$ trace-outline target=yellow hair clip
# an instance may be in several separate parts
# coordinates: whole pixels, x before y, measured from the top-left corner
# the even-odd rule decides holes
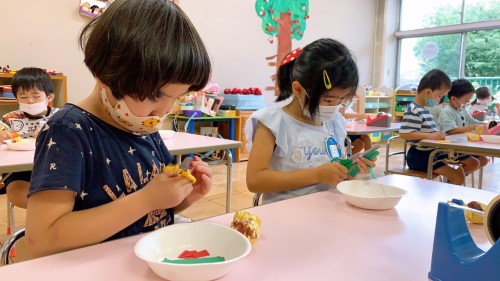
[[[331,89],[332,87],[332,85],[330,79],[326,70],[323,70],[323,76],[324,84],[326,89]]]

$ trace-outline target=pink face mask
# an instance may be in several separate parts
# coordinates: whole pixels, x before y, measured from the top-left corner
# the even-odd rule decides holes
[[[148,134],[156,132],[161,128],[164,120],[167,116],[167,113],[163,116],[147,116],[143,117],[134,115],[129,109],[127,105],[123,99],[117,101],[116,105],[113,107],[110,103],[107,97],[104,88],[101,92],[101,97],[106,110],[112,119],[121,126],[127,130],[132,132],[138,135]]]

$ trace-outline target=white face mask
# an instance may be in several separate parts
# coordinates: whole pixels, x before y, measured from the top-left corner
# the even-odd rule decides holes
[[[153,133],[159,130],[162,126],[164,120],[167,116],[167,114],[161,117],[159,116],[150,116],[142,117],[134,115],[129,109],[127,105],[124,100],[117,100],[115,107],[111,105],[106,95],[104,88],[101,92],[102,100],[108,113],[114,121],[124,128],[138,135],[147,134]]]
[[[339,107],[338,105],[334,106],[327,106],[319,105],[319,110],[317,119],[323,122],[330,120],[332,120],[339,111]],[[312,118],[310,112],[305,107],[300,98],[298,98],[298,100],[303,112],[303,115],[309,118]],[[309,99],[309,96],[306,90],[304,88],[304,92],[305,94]]]
[[[490,98],[482,100],[478,100],[478,103],[479,105],[490,106],[492,102],[492,99]]]
[[[339,111],[339,107],[338,105],[334,106],[329,106],[319,105],[319,112],[318,116],[320,121],[325,122],[334,119],[337,114]]]
[[[40,102],[31,104],[23,103],[19,103],[19,107],[20,111],[27,113],[30,115],[38,115],[45,111],[47,111],[47,104],[49,103],[46,101],[48,100]]]

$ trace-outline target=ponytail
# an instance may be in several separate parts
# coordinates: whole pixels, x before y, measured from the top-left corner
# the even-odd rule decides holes
[[[294,60],[284,64],[280,65],[278,69],[277,76],[277,86],[279,90],[279,95],[276,100],[277,102],[285,100],[289,98],[293,93],[292,89],[293,75],[293,69],[295,64],[295,60]]]

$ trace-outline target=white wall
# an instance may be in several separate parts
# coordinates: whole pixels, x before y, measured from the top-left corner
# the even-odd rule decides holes
[[[84,24],[90,19],[78,14],[79,1],[39,0],[10,1],[2,0],[1,8],[2,14],[0,54],[0,66],[8,64],[15,69],[27,66],[35,66],[62,71],[68,78],[68,98],[70,102],[76,102],[87,96],[94,84],[94,80],[83,64],[83,56],[77,45],[77,36]],[[214,67],[213,80],[223,88],[265,87],[272,84],[270,78],[273,73],[273,68],[266,65],[265,57],[275,54],[276,44],[268,44],[267,37],[261,29],[261,22],[254,9],[255,0],[180,0],[180,5],[190,17],[203,38],[212,57]],[[374,34],[376,10],[376,1],[370,0],[310,0],[310,16],[304,38],[300,41],[293,41],[293,48],[301,47],[321,37],[331,37],[339,40],[346,44],[356,56],[360,72],[360,84],[371,84],[373,57]],[[271,92],[265,92],[266,99],[269,103],[274,98]]]

